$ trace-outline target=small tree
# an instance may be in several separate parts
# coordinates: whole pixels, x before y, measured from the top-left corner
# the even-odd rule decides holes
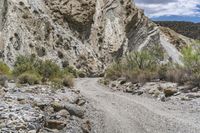
[[[150,52],[146,50],[139,52],[135,51],[131,53],[126,56],[127,66],[128,69],[137,69],[144,70],[146,69],[151,70],[155,69],[158,63],[157,57]]]

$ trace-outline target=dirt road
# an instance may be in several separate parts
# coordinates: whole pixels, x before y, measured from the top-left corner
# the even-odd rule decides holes
[[[105,87],[98,84],[98,79],[92,78],[93,79],[87,78],[85,79],[77,79],[76,84],[76,88],[80,89],[81,93],[86,97],[97,111],[101,112],[101,122],[97,122],[100,120],[98,114],[93,120],[100,125],[96,126],[93,132],[98,133],[200,133],[200,127],[199,123],[195,121],[195,118],[190,118],[196,115],[191,115],[183,111],[178,109],[174,109],[170,110],[168,105],[165,103],[159,102],[153,99],[142,97],[130,95],[123,93],[117,92],[113,92],[109,89]]]

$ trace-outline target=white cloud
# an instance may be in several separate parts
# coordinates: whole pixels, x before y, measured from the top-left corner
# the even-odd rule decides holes
[[[136,4],[136,5],[145,10],[146,15],[152,18],[154,18],[162,16],[169,16],[173,15],[182,16],[200,16],[199,8],[198,5],[200,5],[200,0],[135,0]]]

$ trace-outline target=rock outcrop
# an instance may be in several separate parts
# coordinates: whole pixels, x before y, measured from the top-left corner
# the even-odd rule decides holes
[[[138,9],[132,1],[132,0],[55,0],[5,0],[1,0],[0,5],[0,58],[11,66],[13,66],[16,56],[21,55],[33,54],[42,59],[51,59],[53,60],[62,66],[62,64],[68,64],[77,68],[85,71],[91,75],[99,75],[113,59],[121,57],[125,54],[133,50],[139,50],[152,45],[161,45],[166,51],[167,55],[171,57],[174,61],[179,62],[180,53],[175,46],[180,45],[175,43],[181,43],[186,44],[188,40],[177,35],[180,42],[172,41],[166,37],[172,38],[165,32],[161,31],[160,28],[145,16],[142,10]],[[176,50],[171,54],[169,47]]]

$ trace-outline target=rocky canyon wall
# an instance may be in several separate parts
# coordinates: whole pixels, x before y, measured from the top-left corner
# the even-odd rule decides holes
[[[163,47],[165,50],[167,55],[173,57],[174,61],[178,61],[180,56],[181,56],[177,49],[175,52],[168,54],[168,50],[166,45],[177,46],[176,41],[172,42],[166,33],[160,30],[160,28],[144,15],[143,11],[136,7],[133,1],[129,0],[0,0],[0,58],[5,61],[8,65],[13,66],[16,58],[19,55],[35,55],[43,60],[48,59],[54,60],[57,63],[64,67],[68,65],[74,66],[75,68],[83,70],[92,76],[101,74],[104,70],[114,59],[122,57],[125,54],[134,50],[141,50],[152,45],[157,45]],[[186,45],[185,40],[178,36],[179,41],[180,45]],[[168,43],[163,44],[163,36]],[[187,43],[192,41],[189,38]]]

